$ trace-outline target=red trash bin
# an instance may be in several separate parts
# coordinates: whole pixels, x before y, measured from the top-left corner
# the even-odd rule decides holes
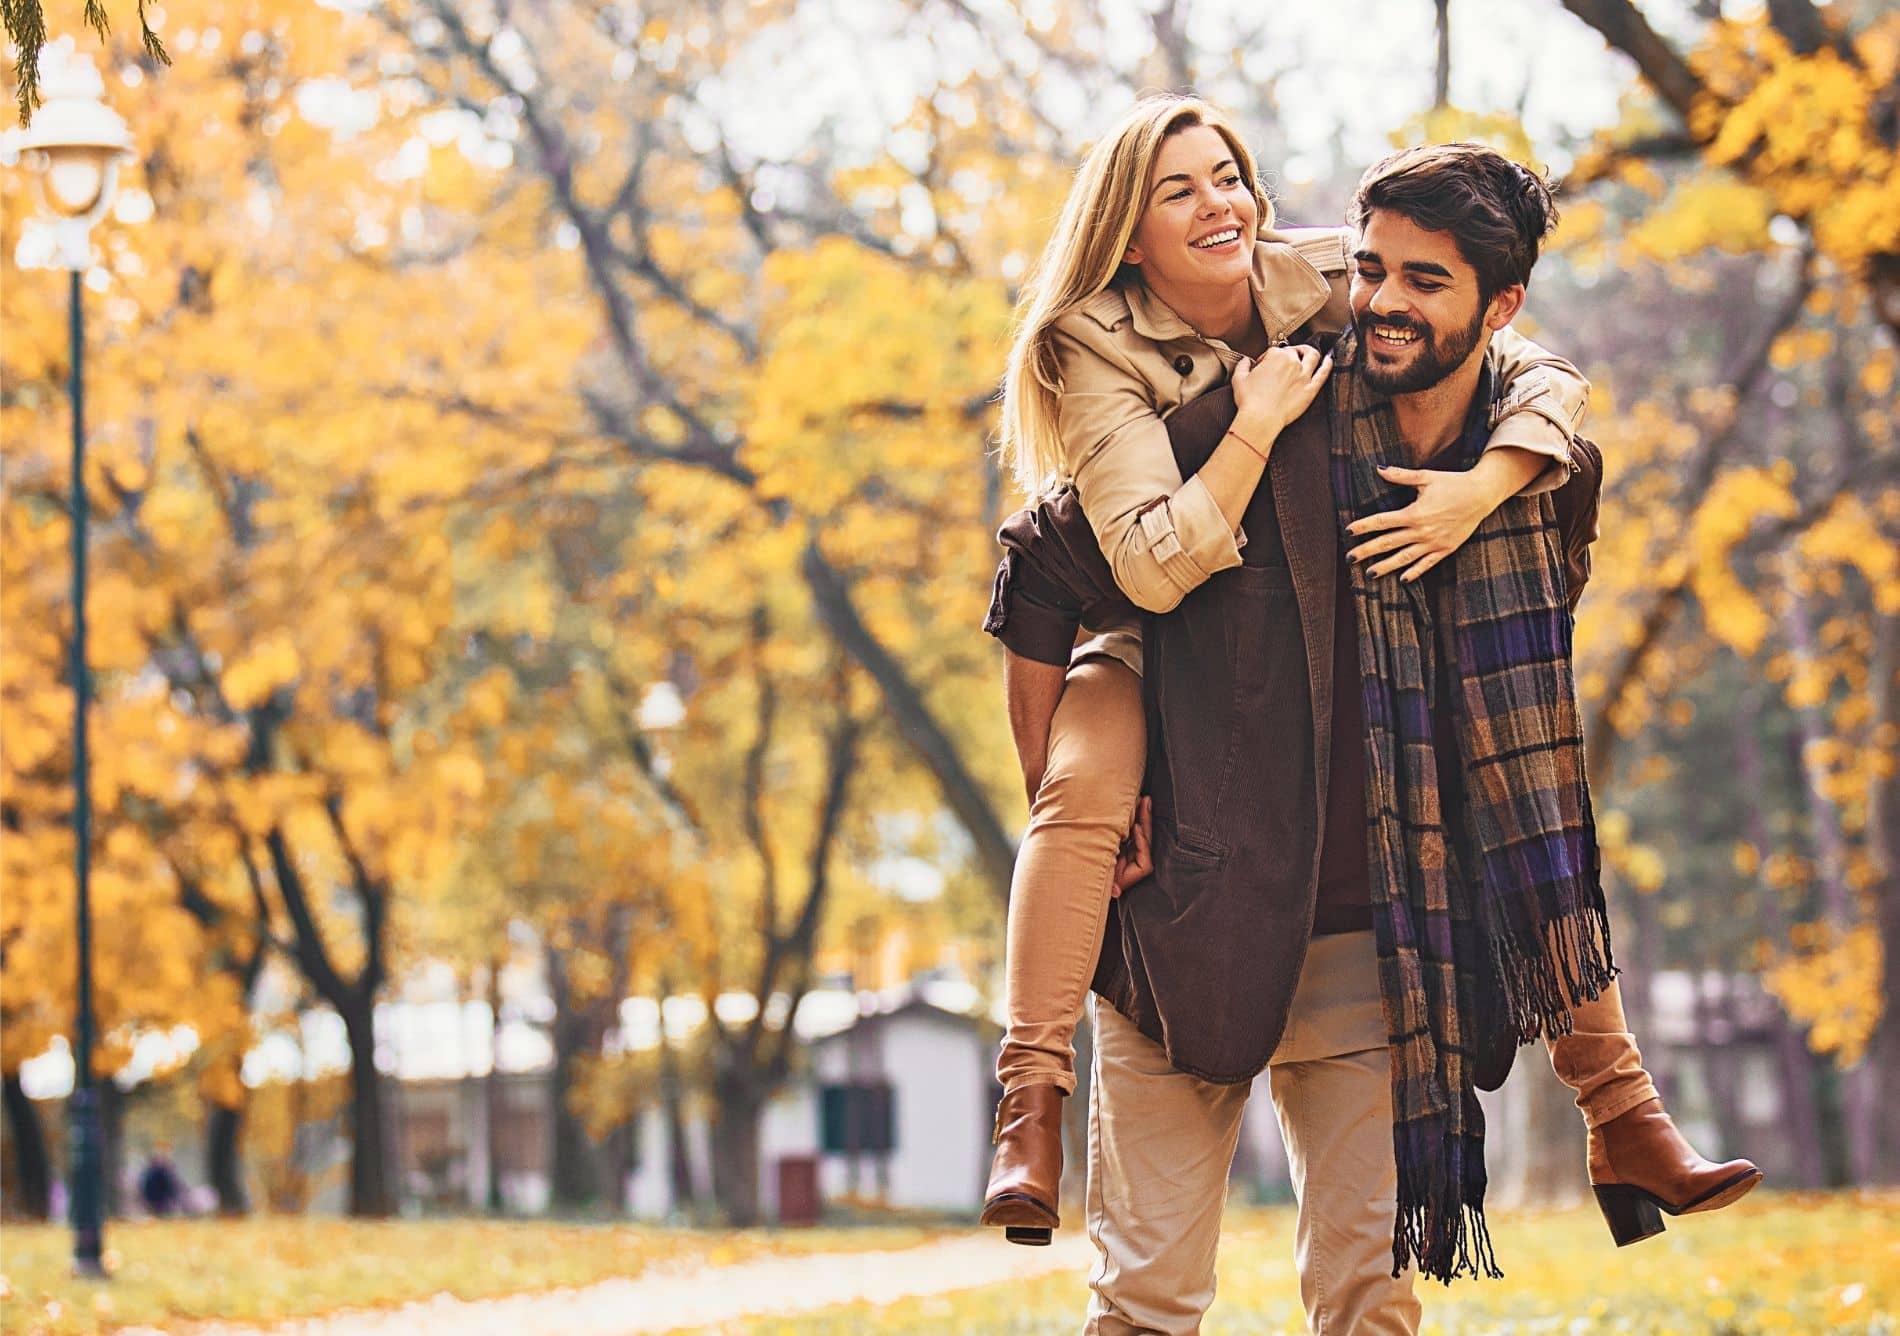
[[[777,1216],[780,1226],[812,1226],[818,1223],[821,1211],[818,1158],[813,1155],[790,1155],[779,1157],[776,1167],[778,1208]]]

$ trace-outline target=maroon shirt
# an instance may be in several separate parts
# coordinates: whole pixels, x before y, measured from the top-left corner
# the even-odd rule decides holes
[[[1361,671],[1358,659],[1359,637],[1350,578],[1342,554],[1336,582],[1331,763],[1319,862],[1317,895],[1312,931],[1315,936],[1372,929],[1367,846],[1365,743]]]

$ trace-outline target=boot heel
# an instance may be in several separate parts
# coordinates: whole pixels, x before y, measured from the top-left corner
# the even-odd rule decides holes
[[[1598,1204],[1617,1247],[1625,1247],[1664,1232],[1661,1212],[1653,1201],[1639,1189],[1622,1185],[1602,1185],[1592,1187]]]
[[[1052,1241],[1052,1229],[1044,1227],[1011,1226],[1004,1229],[1007,1242],[1030,1246],[1049,1246]]]

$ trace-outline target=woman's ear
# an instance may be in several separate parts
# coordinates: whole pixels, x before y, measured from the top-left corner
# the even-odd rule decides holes
[[[1123,263],[1138,266],[1142,261],[1142,253],[1139,245],[1131,243],[1124,252]]]

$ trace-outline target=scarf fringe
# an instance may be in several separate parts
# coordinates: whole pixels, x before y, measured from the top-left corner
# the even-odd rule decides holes
[[[1613,962],[1608,913],[1599,894],[1595,904],[1575,910],[1554,921],[1529,927],[1493,925],[1487,933],[1493,969],[1504,996],[1506,1018],[1518,1045],[1572,1033],[1571,999],[1595,1000],[1619,973]]]
[[[1502,1279],[1484,1212],[1484,1189],[1481,1146],[1468,1147],[1465,1138],[1456,1136],[1432,1144],[1419,1134],[1430,1130],[1415,1125],[1409,1129],[1396,1129],[1395,1150],[1398,1163],[1399,1200],[1394,1230],[1392,1276],[1397,1277],[1409,1262],[1424,1276],[1448,1285],[1460,1275]],[[1466,1172],[1466,1153],[1474,1150],[1479,1157],[1476,1182]],[[1414,1138],[1427,1144],[1410,1145]]]

